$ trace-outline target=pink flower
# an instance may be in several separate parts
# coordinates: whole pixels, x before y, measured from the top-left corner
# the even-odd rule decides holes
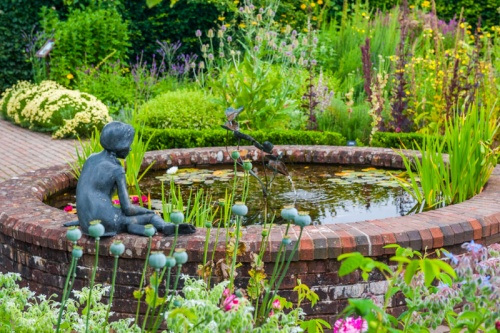
[[[224,289],[224,290],[222,295],[227,298],[230,294],[230,290],[228,288]]]
[[[233,294],[229,296],[224,300],[223,305],[225,311],[236,310],[238,309],[239,304],[239,300],[236,296],[236,295]],[[228,290],[227,288],[226,290]]]
[[[272,317],[274,315],[274,311],[272,309],[269,313],[269,317]]]
[[[130,199],[133,204],[138,204],[139,202],[139,197],[136,195],[130,195]],[[145,203],[148,201],[148,197],[146,196],[141,196],[142,202]]]
[[[71,212],[73,210],[73,206],[69,205],[68,205],[64,207],[64,211],[67,212]]]
[[[274,309],[281,310],[281,304],[279,300],[280,299],[275,299],[272,303],[272,308]]]
[[[361,317],[356,318],[352,317],[348,317],[344,319],[339,319],[335,322],[334,326],[333,333],[358,333],[367,332],[368,328],[367,322]]]
[[[112,200],[112,204],[115,205],[120,205],[120,201],[118,200]]]

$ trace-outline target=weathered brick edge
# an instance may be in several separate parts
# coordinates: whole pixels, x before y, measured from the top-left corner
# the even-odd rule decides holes
[[[496,167],[483,193],[463,203],[416,215],[342,224],[336,224],[306,227],[300,245],[297,259],[290,267],[289,273],[282,286],[282,293],[293,300],[295,296],[291,291],[298,279],[307,284],[320,294],[320,302],[312,309],[305,304],[306,313],[333,322],[336,314],[347,304],[347,298],[364,297],[381,297],[385,283],[380,275],[371,276],[369,282],[362,282],[358,273],[340,278],[337,273],[339,265],[336,259],[340,254],[355,251],[384,260],[392,249],[383,249],[385,245],[395,243],[419,250],[446,247],[454,250],[462,243],[473,239],[484,244],[499,242],[500,210],[500,167]],[[70,187],[77,186],[68,166],[63,165],[37,170],[0,183],[0,271],[18,271],[34,291],[60,294],[68,266],[70,245],[66,240],[62,223],[74,220],[74,216],[46,205],[42,202],[46,197]],[[278,146],[277,150],[282,151],[295,163],[355,164],[391,168],[403,168],[401,156],[390,149],[351,147],[309,146]],[[127,249],[121,260],[114,308],[120,314],[133,313],[136,308],[130,304],[131,293],[139,284],[143,262],[146,252],[147,239],[122,233],[112,239],[122,239]],[[178,149],[148,152],[143,165],[148,165],[155,159],[154,169],[165,169],[173,165],[181,166],[232,163],[229,154],[232,148],[218,147],[212,148]],[[184,273],[195,275],[198,263],[202,260],[206,229],[199,229],[194,235],[181,237],[177,246],[186,248],[189,254],[189,263],[184,268]],[[244,265],[240,270],[239,283],[244,284],[248,279],[249,253],[260,247],[261,226],[251,226],[243,229],[242,241],[246,244],[248,251],[240,260]],[[84,236],[78,243],[84,247],[85,254],[79,263],[75,288],[86,285],[93,262],[94,241]],[[110,279],[112,260],[107,254],[111,239],[104,239],[101,243],[100,269],[96,280],[106,283]],[[265,257],[267,270],[271,271],[278,246],[282,237],[283,229],[276,226],[271,235]],[[153,249],[169,249],[172,238],[158,235],[153,238]],[[224,257],[224,237],[220,236],[216,249],[215,258]],[[241,147],[248,152],[246,157],[255,160],[260,158],[259,152],[252,147]],[[395,296],[391,302],[396,311],[404,302]],[[406,151],[407,156],[413,156],[416,152]],[[214,249],[213,236],[209,249]],[[298,229],[291,233],[297,235]]]

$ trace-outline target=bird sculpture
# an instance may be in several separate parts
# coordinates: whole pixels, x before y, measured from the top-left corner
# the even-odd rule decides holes
[[[225,111],[225,115],[227,119],[229,122],[233,122],[244,109],[244,107],[241,107],[237,109],[231,108],[233,107],[228,107]]]
[[[289,177],[289,173],[284,163],[281,161],[277,159],[270,159],[267,164],[267,167],[273,171],[281,174],[285,176]]]

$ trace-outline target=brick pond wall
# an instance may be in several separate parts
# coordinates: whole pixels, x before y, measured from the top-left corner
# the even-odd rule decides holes
[[[463,242],[473,240],[487,245],[500,241],[500,168],[497,166],[483,192],[467,202],[415,215],[350,223],[309,226],[305,228],[299,250],[290,267],[289,273],[282,286],[282,295],[295,300],[292,290],[298,278],[317,292],[321,299],[314,308],[304,303],[304,309],[308,315],[321,317],[331,322],[335,321],[335,315],[345,307],[348,298],[382,297],[386,285],[381,276],[373,274],[367,283],[356,273],[340,278],[337,273],[339,266],[336,258],[343,253],[355,251],[386,261],[392,250],[382,248],[386,245],[394,243],[420,250],[444,247],[456,251]],[[42,201],[47,197],[77,184],[67,165],[63,165],[31,172],[0,183],[0,272],[19,272],[31,290],[46,294],[61,294],[70,259],[71,246],[66,240],[62,223],[74,220],[75,216],[45,205]],[[138,287],[147,247],[147,238],[123,234],[101,241],[99,268],[96,279],[98,283],[110,283],[112,262],[107,250],[113,239],[122,239],[127,249],[120,261],[114,305],[114,311],[123,316],[134,312],[136,304],[132,301],[131,292]],[[390,149],[318,146],[276,146],[296,163],[352,164],[391,168],[403,168],[401,157]],[[143,165],[148,165],[155,159],[154,169],[165,169],[173,165],[183,166],[231,163],[227,148],[198,148],[155,151],[147,154]],[[201,228],[193,235],[181,237],[177,246],[188,249],[189,261],[183,268],[183,273],[193,275],[202,259],[206,230]],[[242,240],[249,251],[239,260],[244,264],[239,270],[238,285],[248,281],[249,253],[258,249],[260,245],[261,226],[250,226],[243,229]],[[84,236],[78,243],[84,247],[84,255],[79,262],[75,287],[87,286],[94,259],[94,240]],[[271,272],[284,229],[276,226],[271,233],[265,256],[266,270]],[[173,238],[157,235],[153,237],[153,250],[169,250]],[[224,256],[224,237],[220,236],[216,249],[216,259]],[[396,296],[391,302],[395,313],[402,308],[403,300]],[[259,159],[259,152],[252,147],[242,147],[248,151],[248,158]],[[299,229],[292,229],[292,235],[297,235]],[[212,237],[210,249],[216,240]]]

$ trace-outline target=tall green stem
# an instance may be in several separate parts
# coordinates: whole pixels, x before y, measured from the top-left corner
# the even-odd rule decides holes
[[[95,240],[96,246],[96,252],[94,266],[91,279],[89,293],[87,301],[87,307],[86,305],[87,311],[86,325],[85,332],[87,333],[88,331],[89,320],[91,311],[90,306],[93,288],[94,286],[95,277],[98,265],[99,251],[99,242],[100,238],[96,236]]]
[[[115,289],[115,285],[116,277],[118,266],[118,260],[119,256],[115,256],[114,261],[114,265],[112,277],[112,281],[110,294],[108,308],[106,314],[105,320],[103,324],[103,333],[105,333],[105,328],[108,322],[109,315],[111,308]]]
[[[168,269],[167,276],[166,285],[165,302],[163,302],[161,306],[158,314],[154,322],[152,332],[156,332],[158,328],[161,323],[161,319],[162,317],[163,311],[165,304],[168,299],[169,293],[170,280],[171,274],[171,267],[166,268]]]
[[[229,290],[233,291],[234,283],[234,277],[236,261],[237,256],[238,252],[239,242],[240,233],[241,217],[237,215],[236,220],[236,235],[233,253],[233,255],[230,273],[230,281]]]
[[[172,255],[175,249],[177,243],[178,235],[179,226],[177,223],[175,226],[175,233],[173,243],[169,253],[169,256],[173,256]]]
[[[139,294],[138,302],[136,310],[135,323],[137,323],[138,322],[140,307],[142,296],[142,289],[147,269],[148,261],[150,254],[152,242],[152,237],[150,236],[148,241],[148,245],[146,257],[144,265],[140,283],[139,290],[140,296]]]
[[[157,296],[159,291],[158,288],[160,279],[159,281],[160,270],[156,268],[156,277],[155,281],[154,290],[153,305],[148,304],[146,315],[144,319],[142,327],[141,332],[145,330],[145,328],[148,318],[150,312],[151,310],[152,315],[153,315],[155,311],[156,305]]]
[[[301,227],[300,230],[299,236],[292,251],[289,256],[285,266],[281,273],[281,275],[276,285],[275,286],[274,293],[272,294],[276,294],[284,278],[289,267],[291,261],[297,250],[299,246],[303,231],[303,227]]]
[[[70,278],[73,274],[73,270],[75,269],[77,260],[76,258],[72,256],[72,260],[70,266],[66,280],[62,298],[58,318],[56,329],[56,333],[58,333],[60,328],[60,323],[62,318],[62,314],[65,307],[66,301],[68,297],[69,293],[68,287],[69,285]]]
[[[208,250],[209,241],[211,230],[211,228],[205,228],[207,229],[206,233],[206,237],[204,247],[204,251],[203,266],[205,266],[207,262],[207,258]]]

